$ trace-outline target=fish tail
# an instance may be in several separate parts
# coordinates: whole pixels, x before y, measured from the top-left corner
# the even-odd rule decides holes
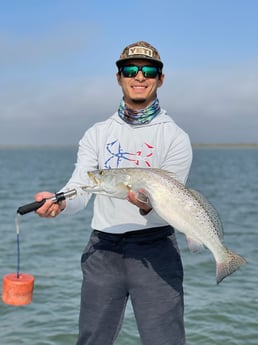
[[[230,275],[238,269],[243,265],[247,263],[247,262],[244,258],[230,250],[226,248],[226,257],[224,261],[222,262],[217,262],[216,269],[216,281],[218,285],[225,277],[226,277]]]

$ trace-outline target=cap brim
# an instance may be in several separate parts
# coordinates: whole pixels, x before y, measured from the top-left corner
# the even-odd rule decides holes
[[[116,63],[117,67],[120,67],[129,61],[134,60],[147,60],[157,65],[161,68],[163,68],[163,63],[159,60],[158,60],[151,58],[141,56],[143,55],[136,56],[138,55],[134,55],[133,57],[121,59],[117,60]]]

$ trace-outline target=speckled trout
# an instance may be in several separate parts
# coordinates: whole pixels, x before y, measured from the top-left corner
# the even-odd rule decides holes
[[[140,196],[138,200],[149,202],[158,215],[177,230],[185,234],[190,251],[195,251],[199,250],[204,246],[208,248],[212,253],[216,262],[216,280],[218,284],[226,277],[234,272],[242,265],[246,263],[246,260],[223,245],[223,226],[218,214],[214,207],[209,203],[203,195],[194,190],[186,188],[183,184],[177,181],[175,175],[164,170],[147,168],[121,168],[117,169],[98,170],[87,172],[93,185],[84,187],[86,191],[111,197],[122,199],[126,199],[130,190]]]

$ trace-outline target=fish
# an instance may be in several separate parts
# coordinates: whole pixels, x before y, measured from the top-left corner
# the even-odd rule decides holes
[[[193,189],[188,188],[177,179],[175,174],[162,169],[150,168],[117,168],[115,169],[101,169],[90,171],[88,173],[91,185],[82,188],[88,192],[92,193],[120,199],[127,199],[128,192],[132,191],[138,195],[140,201],[149,203],[156,213],[175,229],[185,235],[190,250],[193,252],[199,251],[205,247],[209,249],[213,256],[216,263],[216,281],[218,285],[225,277],[230,275],[247,262],[246,259],[226,247],[223,243],[223,225],[218,213],[212,204],[199,192]]]

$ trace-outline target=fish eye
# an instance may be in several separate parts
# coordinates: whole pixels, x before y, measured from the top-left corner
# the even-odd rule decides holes
[[[104,171],[102,170],[100,170],[99,175],[102,176],[104,175]]]

